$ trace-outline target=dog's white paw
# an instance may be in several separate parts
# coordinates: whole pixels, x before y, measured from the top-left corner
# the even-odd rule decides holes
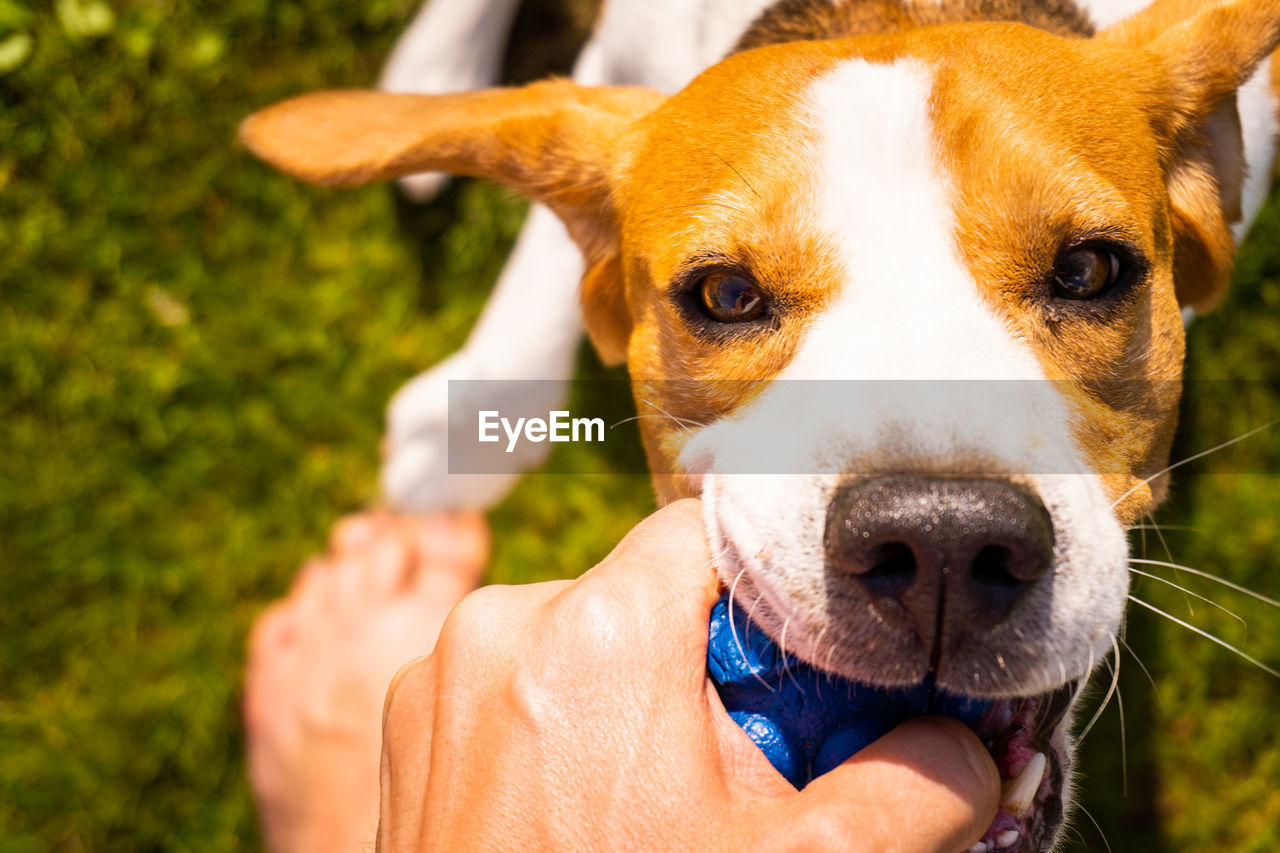
[[[522,473],[544,463],[551,449],[549,443],[519,442],[510,453],[486,454],[479,466],[486,473],[450,473],[450,426],[459,445],[453,467],[476,470],[475,460],[466,456],[474,448],[477,425],[464,416],[450,421],[450,380],[466,383],[454,387],[454,403],[462,413],[490,410],[522,413],[547,412],[562,406],[567,392],[567,381],[476,381],[502,378],[493,371],[481,366],[465,350],[411,380],[396,393],[388,407],[387,430],[381,478],[383,497],[394,510],[415,513],[454,508],[487,509],[504,499]]]
[[[403,444],[393,445],[383,464],[381,475],[383,494],[389,506],[395,511],[412,514],[422,514],[444,509],[486,509],[499,503],[514,486],[519,473],[489,474],[448,474],[447,447],[423,437]]]

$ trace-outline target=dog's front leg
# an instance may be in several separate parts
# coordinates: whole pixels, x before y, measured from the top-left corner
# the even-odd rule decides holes
[[[584,270],[581,254],[558,218],[544,207],[535,203],[482,314],[462,350],[405,384],[388,406],[387,435],[381,479],[383,495],[393,508],[414,513],[448,507],[489,508],[503,499],[522,473],[543,463],[551,448],[547,443],[524,442],[502,460],[509,465],[504,472],[488,474],[448,474],[449,380],[534,380],[522,386],[521,408],[549,412],[563,407],[583,330],[577,289]],[[434,0],[421,12],[384,70],[383,87],[387,89],[392,70],[410,67],[400,56],[415,57],[422,45],[412,31],[427,26],[426,16],[431,10],[455,5],[458,0]],[[596,37],[587,43],[575,63],[574,79],[587,85],[602,85],[608,78]],[[488,0],[498,15],[513,16],[517,0]],[[475,392],[507,396],[512,386],[476,383]],[[478,409],[502,410],[503,399],[482,400],[473,398],[468,401]],[[442,177],[429,174],[412,176],[400,182]]]
[[[388,431],[382,482],[384,496],[394,509],[415,512],[444,508],[489,508],[504,497],[521,473],[544,462],[551,446],[546,443],[523,442],[501,458],[506,469],[500,473],[448,474],[449,380],[539,380],[520,384],[521,409],[545,412],[563,408],[582,328],[577,289],[584,266],[578,249],[555,214],[535,204],[490,299],[462,351],[407,383],[394,397],[388,409]],[[504,398],[511,396],[511,385],[478,383],[467,390]],[[473,399],[479,409],[504,410],[504,399]]]

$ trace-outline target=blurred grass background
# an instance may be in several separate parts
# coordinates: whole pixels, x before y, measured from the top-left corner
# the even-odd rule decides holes
[[[233,141],[236,122],[258,106],[313,88],[368,84],[414,9],[414,0],[233,0],[179,4],[144,0],[0,1],[0,850],[233,850],[257,846],[257,826],[244,776],[238,709],[244,638],[255,613],[286,588],[296,565],[323,546],[328,526],[339,514],[373,504],[382,408],[399,383],[460,345],[521,222],[525,204],[492,186],[462,181],[426,209],[407,206],[386,186],[339,192],[301,186],[253,162]],[[1127,642],[1150,670],[1154,687],[1126,651],[1120,681],[1127,726],[1124,752],[1115,701],[1087,740],[1081,760],[1083,801],[1103,831],[1078,818],[1076,850],[1155,851],[1280,851],[1280,683],[1201,638],[1139,610],[1130,619]],[[1277,416],[1280,368],[1280,207],[1273,201],[1244,251],[1232,295],[1222,310],[1192,327],[1189,375],[1206,380],[1189,391],[1178,453],[1194,453]],[[530,476],[492,516],[497,548],[489,579],[507,583],[573,575],[597,560],[653,503],[644,478],[573,476],[610,449],[561,445],[550,467],[566,476]],[[1159,514],[1173,561],[1212,571],[1273,596],[1280,595],[1274,558],[1280,537],[1280,480],[1265,474],[1214,474],[1212,460],[1181,471],[1173,501]],[[1185,574],[1180,579],[1238,613],[1249,625],[1148,580],[1136,592],[1154,604],[1280,666],[1280,613]],[[566,69],[591,19],[592,0],[535,0],[521,13],[507,68],[512,82]],[[1280,471],[1279,430],[1233,448],[1230,471]],[[1134,549],[1167,560],[1153,530]],[[582,372],[616,377],[584,353]],[[623,395],[610,404],[622,418],[629,406]]]

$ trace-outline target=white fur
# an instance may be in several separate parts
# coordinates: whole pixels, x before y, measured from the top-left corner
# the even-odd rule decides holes
[[[1280,103],[1270,82],[1271,64],[1274,58],[1268,58],[1259,67],[1252,78],[1239,89],[1237,99],[1240,115],[1247,175],[1242,194],[1242,219],[1231,228],[1237,245],[1242,242],[1266,199],[1271,183],[1273,166],[1277,152],[1277,135],[1280,131]]]
[[[1076,0],[1078,6],[1085,11],[1098,30],[1103,30],[1131,16],[1149,5],[1152,0]]]
[[[755,17],[771,4],[770,0],[611,0],[607,3],[592,39],[603,55],[604,77],[607,83],[644,85],[669,94],[678,91],[704,69],[724,58]]]
[[[854,59],[812,85],[808,98],[821,144],[812,181],[820,227],[839,245],[843,274],[836,300],[811,326],[788,368],[752,404],[691,437],[681,459],[703,477],[704,516],[726,582],[762,597],[765,628],[777,637],[786,622],[788,644],[797,654],[860,680],[888,682],[918,678],[866,652],[876,636],[840,637],[841,626],[831,624],[823,542],[831,493],[849,473],[1010,474],[1031,485],[1047,506],[1058,534],[1053,590],[1019,636],[1026,660],[1016,677],[983,661],[941,676],[944,687],[1029,696],[1079,676],[1104,655],[1120,622],[1128,579],[1125,540],[1097,478],[1081,457],[1070,436],[1068,409],[1027,344],[1016,339],[982,298],[955,250],[947,181],[936,161],[928,109],[931,81],[928,69],[912,61],[880,66]]]

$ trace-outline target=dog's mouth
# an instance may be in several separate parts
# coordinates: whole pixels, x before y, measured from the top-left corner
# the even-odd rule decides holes
[[[1035,697],[993,698],[954,694],[939,686],[931,674],[912,686],[885,687],[848,680],[781,651],[725,594],[713,609],[709,631],[708,672],[728,712],[767,756],[775,768],[798,789],[830,770],[906,720],[927,715],[952,717],[969,726],[985,744],[1003,780],[1001,801],[996,816],[969,853],[1041,853],[1051,849],[1064,823],[1065,793],[1071,760],[1067,717],[1078,691],[1075,680]]]
[[[1064,730],[1068,711],[1077,692],[1075,683],[1069,683],[1049,693],[1037,697],[996,700],[971,726],[991,753],[1003,781],[1001,804],[995,818],[981,839],[970,848],[970,853],[1036,853],[1050,849],[1064,821],[1064,787],[1070,760]]]

